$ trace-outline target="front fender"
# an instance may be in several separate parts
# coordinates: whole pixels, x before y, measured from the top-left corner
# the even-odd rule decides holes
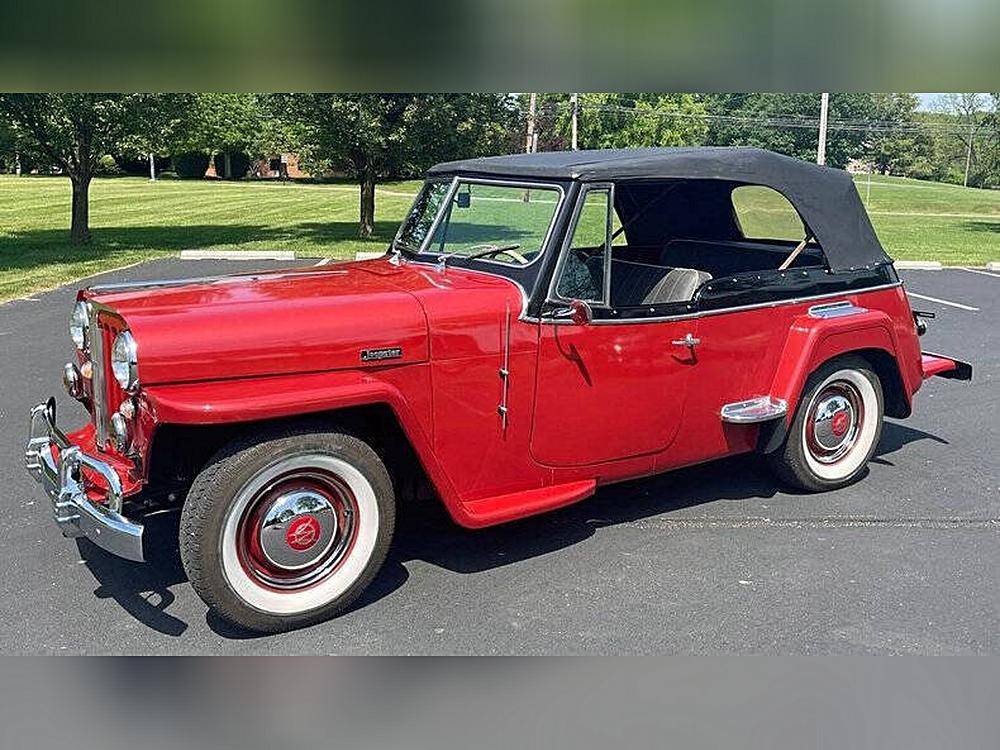
[[[153,386],[143,391],[156,424],[205,425],[244,423],[307,415],[366,405],[385,404],[391,409],[439,495],[453,513],[461,507],[456,491],[434,454],[431,438],[430,385],[427,365],[410,366],[371,371],[340,371]],[[402,384],[409,384],[409,390],[404,394]]]

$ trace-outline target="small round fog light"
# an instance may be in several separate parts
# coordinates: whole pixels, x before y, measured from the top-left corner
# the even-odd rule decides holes
[[[80,371],[74,363],[68,363],[64,366],[63,379],[64,387],[68,395],[75,399],[79,399],[83,396],[82,379]]]
[[[115,446],[118,450],[123,452],[128,449],[130,440],[129,427],[127,420],[121,413],[117,412],[112,415],[110,422],[111,430]]]
[[[92,361],[88,360],[81,365],[80,370],[81,375],[88,380],[92,380],[93,368]]]

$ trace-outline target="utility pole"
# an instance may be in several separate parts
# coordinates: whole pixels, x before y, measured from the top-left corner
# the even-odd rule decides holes
[[[817,155],[817,165],[825,165],[826,161],[827,122],[828,121],[829,93],[821,93],[821,106],[819,128],[819,135]]]
[[[529,97],[529,109],[527,125],[526,147],[525,148],[526,153],[534,153],[537,149],[537,142],[535,134],[537,94],[532,92]]]
[[[964,179],[963,186],[968,188],[969,175],[971,166],[971,162],[976,125],[975,118],[975,113],[973,112],[970,118],[969,127],[969,135],[968,139]]]
[[[156,180],[155,159],[154,155],[151,151],[148,155],[150,178],[151,182]]]
[[[571,141],[573,150],[578,150],[578,125],[579,97],[578,92],[571,95],[572,108],[571,123]]]

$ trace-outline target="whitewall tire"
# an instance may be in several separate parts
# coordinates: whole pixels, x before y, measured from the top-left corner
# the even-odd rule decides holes
[[[810,492],[828,490],[848,485],[862,476],[878,445],[884,416],[884,398],[880,380],[867,361],[850,355],[825,364],[808,379],[784,444],[768,458],[782,481]]]
[[[351,435],[305,428],[287,430],[237,442],[224,449],[196,478],[182,511],[180,542],[182,562],[195,590],[218,615],[249,630],[272,632],[303,626],[329,618],[345,610],[365,589],[384,561],[392,536],[395,512],[392,485],[384,465],[370,445]]]

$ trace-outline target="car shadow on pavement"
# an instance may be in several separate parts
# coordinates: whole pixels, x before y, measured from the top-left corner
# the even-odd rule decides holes
[[[342,617],[367,607],[402,587],[408,578],[406,563],[420,560],[456,573],[473,573],[493,569],[568,548],[604,529],[707,504],[770,498],[779,493],[798,494],[778,485],[761,457],[752,453],[601,488],[593,497],[566,508],[516,522],[473,532],[455,526],[438,502],[422,502],[403,506],[397,519],[397,534],[384,567],[370,586]],[[136,620],[167,636],[181,637],[189,624],[167,611],[176,599],[169,588],[187,582],[179,556],[177,540],[180,513],[173,509],[146,518],[145,545],[149,559],[146,564],[131,564],[111,555],[84,539],[78,541],[81,557],[100,584],[95,595],[113,599]],[[874,462],[888,463],[882,456],[896,452],[911,442],[926,440],[948,444],[940,437],[893,422],[886,422]],[[264,637],[228,623],[209,611],[206,615],[207,624],[217,635],[234,640]]]

